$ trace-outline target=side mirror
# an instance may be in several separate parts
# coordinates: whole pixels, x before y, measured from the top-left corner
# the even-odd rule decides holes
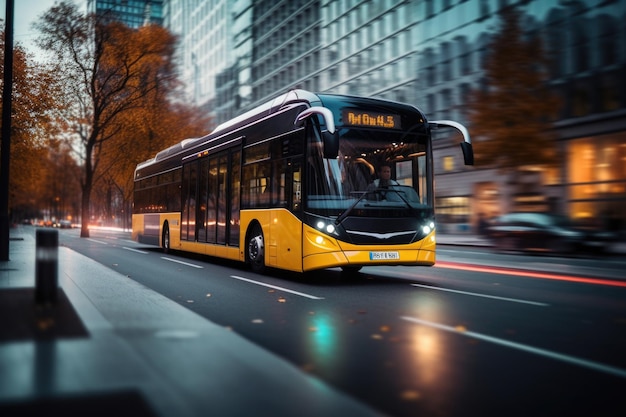
[[[472,144],[467,142],[461,142],[460,144],[462,149],[464,160],[465,165],[474,165],[474,157]]]
[[[429,122],[430,129],[436,129],[442,126],[446,126],[455,128],[461,133],[464,139],[464,142],[461,142],[461,146],[464,158],[465,165],[474,165],[474,159],[473,148],[471,142],[470,136],[467,128],[460,123],[454,121],[446,120],[439,120],[437,121]]]
[[[330,109],[323,107],[311,107],[300,113],[296,118],[294,124],[299,126],[309,117],[315,114],[320,115],[323,117],[326,128],[326,130],[322,132],[323,148],[323,156],[327,159],[333,159],[337,158],[339,150],[339,141],[335,126],[333,113]]]
[[[322,132],[323,146],[323,157],[326,159],[336,159],[338,155],[339,151],[339,142],[337,133],[330,133],[327,131]]]

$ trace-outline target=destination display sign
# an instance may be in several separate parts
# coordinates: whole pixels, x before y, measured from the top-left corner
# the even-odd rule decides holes
[[[342,121],[345,126],[374,127],[392,129],[401,129],[401,119],[400,115],[396,114],[383,113],[373,112],[356,109],[344,109],[342,112]]]

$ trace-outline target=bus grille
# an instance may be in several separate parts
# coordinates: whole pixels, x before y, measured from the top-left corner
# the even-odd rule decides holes
[[[412,243],[418,235],[417,219],[364,218],[348,217],[342,223],[343,231],[346,236],[346,240],[352,244],[365,245],[390,244],[405,244]]]

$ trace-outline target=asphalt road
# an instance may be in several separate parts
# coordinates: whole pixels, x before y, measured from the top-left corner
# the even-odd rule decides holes
[[[128,233],[92,231],[91,238],[79,238],[79,230],[60,230],[59,242],[166,296],[214,322],[227,327],[289,361],[307,372],[390,416],[626,416],[626,279],[626,258],[563,258],[494,253],[484,249],[440,246],[436,267],[365,267],[357,277],[347,278],[337,268],[304,275],[277,272],[266,275],[256,275],[240,264],[170,252],[130,241]]]

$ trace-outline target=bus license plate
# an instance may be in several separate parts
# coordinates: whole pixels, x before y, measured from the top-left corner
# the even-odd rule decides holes
[[[400,258],[399,253],[400,252],[394,251],[389,251],[385,252],[370,252],[370,260],[397,260]]]

